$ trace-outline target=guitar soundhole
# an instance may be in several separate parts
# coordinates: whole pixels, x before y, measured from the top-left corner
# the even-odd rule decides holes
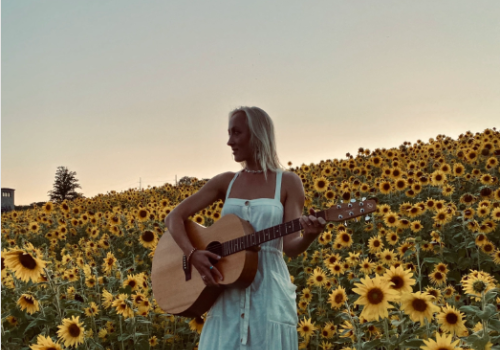
[[[206,249],[207,250],[211,252],[220,256],[222,256],[222,245],[220,242],[216,241],[215,241],[209,244]],[[210,261],[212,265],[216,265],[218,261],[212,258],[209,258]]]

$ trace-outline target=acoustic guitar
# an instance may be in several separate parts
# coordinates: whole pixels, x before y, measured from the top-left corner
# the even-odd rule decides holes
[[[199,316],[208,311],[222,291],[224,287],[246,288],[252,283],[258,267],[258,252],[260,244],[298,231],[302,229],[298,218],[294,220],[284,223],[256,232],[250,223],[233,214],[227,214],[209,227],[205,227],[190,220],[185,221],[186,232],[193,246],[200,250],[207,250],[223,257],[218,261],[211,261],[224,276],[224,281],[218,281],[220,287],[210,287],[205,285],[199,273],[194,266],[191,270],[192,274],[191,279],[186,275],[183,266],[184,253],[174,240],[171,234],[164,233],[160,239],[153,257],[151,277],[154,296],[161,309],[170,314],[191,317]],[[338,204],[326,210],[314,213],[316,217],[320,217],[327,221],[344,221],[376,211],[376,199],[368,199],[363,201]]]

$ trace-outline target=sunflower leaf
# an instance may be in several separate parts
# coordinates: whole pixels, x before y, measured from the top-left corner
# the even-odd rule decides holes
[[[441,259],[437,257],[427,257],[425,258],[424,259],[424,264],[425,262],[432,263],[440,263],[441,261]]]
[[[493,301],[496,297],[498,290],[499,289],[495,288],[490,290],[485,294],[485,299],[487,303]]]
[[[489,319],[492,315],[496,314],[496,306],[492,304],[490,304],[486,306],[484,311],[478,313],[477,316],[483,320],[485,320]]]
[[[423,345],[425,345],[422,339],[410,339],[412,340],[407,340],[404,342],[404,346],[406,347],[419,348]]]
[[[470,305],[466,305],[461,307],[460,306],[460,311],[462,311],[466,313],[469,313],[474,315],[480,313],[481,311],[478,307]]]
[[[500,320],[492,319],[488,321],[488,328],[497,332],[500,333]]]
[[[464,339],[466,342],[470,344],[472,348],[477,349],[484,349],[484,348],[488,341],[488,340],[487,336],[486,338],[478,337],[478,336],[474,334]]]

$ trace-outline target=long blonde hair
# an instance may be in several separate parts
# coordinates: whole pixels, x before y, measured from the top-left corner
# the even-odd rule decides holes
[[[254,151],[254,158],[260,165],[264,173],[266,182],[267,180],[267,169],[276,172],[279,170],[285,171],[287,169],[281,164],[277,155],[274,128],[272,120],[266,112],[260,108],[256,107],[247,107],[243,106],[232,110],[229,114],[229,119],[239,112],[243,112],[245,115],[251,133],[250,144]],[[241,162],[242,168],[246,168],[246,161]]]

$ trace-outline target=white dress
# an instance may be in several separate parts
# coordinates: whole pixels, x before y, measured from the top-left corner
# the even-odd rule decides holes
[[[283,238],[279,238],[261,244],[258,261],[258,270],[252,283],[247,289],[227,288],[223,291],[209,311],[200,337],[199,350],[224,349],[222,350],[237,349],[273,350],[284,349],[291,350],[298,349],[296,295],[296,286],[291,283],[288,269],[282,255]],[[256,232],[282,223],[284,209],[280,199],[282,171],[277,171],[275,194],[274,198],[262,198],[251,200],[235,198],[228,198],[232,185],[241,171],[236,173],[229,185],[221,216],[232,213],[251,223]]]

